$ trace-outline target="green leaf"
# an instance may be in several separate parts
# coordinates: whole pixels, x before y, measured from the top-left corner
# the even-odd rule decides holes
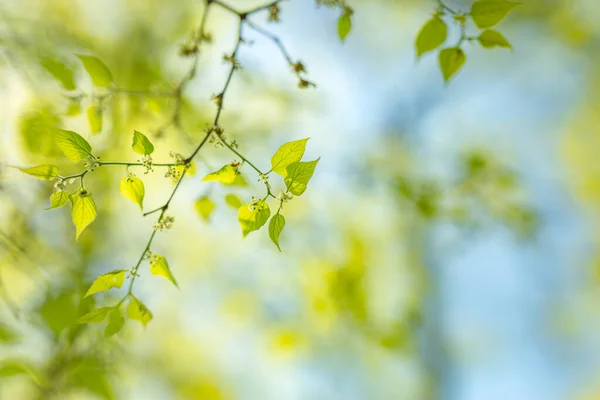
[[[123,327],[125,323],[125,319],[118,308],[114,308],[108,315],[108,322],[106,327],[104,331],[104,337],[107,338],[111,337],[120,331]]]
[[[308,162],[299,162],[292,164],[287,167],[287,175],[285,178],[285,183],[289,191],[296,196],[302,195],[306,189],[308,183],[312,177],[315,169],[320,159]]]
[[[218,171],[209,174],[204,177],[202,181],[214,181],[219,182],[225,184],[233,184],[238,176],[237,167],[233,167],[231,164],[227,164]]]
[[[282,231],[285,225],[285,220],[284,216],[278,213],[272,218],[269,224],[269,235],[274,244],[275,244],[281,253],[281,249],[279,243],[279,238]]]
[[[78,311],[72,295],[68,294],[63,294],[53,298],[49,298],[44,302],[39,311],[41,316],[47,325],[57,336],[65,329],[73,325],[77,319]]]
[[[93,157],[91,153],[91,145],[80,135],[72,131],[59,129],[55,135],[55,141],[58,146],[63,152],[64,154],[71,162],[76,163],[85,158],[89,157]]]
[[[91,295],[109,290],[113,288],[120,288],[123,283],[125,278],[126,270],[120,269],[122,270],[116,270],[103,274],[96,278],[88,290],[84,297],[87,297]]]
[[[239,197],[234,194],[227,194],[225,197],[225,201],[227,205],[231,206],[232,208],[239,209],[243,204]]]
[[[164,277],[171,281],[176,287],[179,287],[173,275],[165,258],[162,256],[153,253],[150,264],[150,270],[152,274]]]
[[[195,209],[205,221],[209,220],[210,216],[216,207],[214,202],[207,197],[202,197],[195,202]]]
[[[139,300],[133,296],[132,295],[127,311],[128,315],[132,320],[136,320],[142,323],[143,326],[146,327],[148,323],[152,320],[153,316],[149,309]]]
[[[422,27],[416,39],[417,58],[418,58],[427,52],[434,50],[443,44],[447,38],[447,31],[448,29],[446,23],[441,18],[436,16],[427,21]]]
[[[53,165],[41,165],[37,166],[28,168],[17,168],[22,172],[35,177],[39,179],[46,180],[52,180],[59,176],[59,171],[57,167]]]
[[[21,375],[28,375],[35,381],[39,383],[39,375],[35,371],[34,367],[28,361],[16,359],[12,359],[10,360],[2,360],[0,363],[0,378],[7,378],[16,376]]]
[[[152,154],[154,150],[154,146],[148,139],[145,135],[138,131],[134,129],[134,135],[133,139],[132,148],[135,152],[141,155],[148,155]]]
[[[482,47],[487,48],[501,47],[506,48],[512,49],[511,45],[508,41],[502,34],[497,31],[493,30],[487,30],[482,32],[478,38],[478,40]]]
[[[120,183],[120,191],[123,196],[128,199],[139,205],[140,209],[143,209],[143,202],[145,194],[145,188],[142,180],[134,176],[130,175],[122,179]]]
[[[20,340],[22,336],[10,328],[6,325],[2,324],[0,324],[0,343],[12,343],[16,342]]]
[[[93,56],[81,55],[76,55],[82,62],[84,67],[90,76],[94,85],[101,87],[108,87],[112,84],[113,80],[112,74],[106,65],[99,59]]]
[[[79,103],[77,102],[71,102],[68,106],[66,111],[65,112],[66,115],[71,117],[79,115],[81,112],[81,107]]]
[[[103,321],[106,317],[109,311],[113,310],[113,307],[103,307],[98,309],[91,311],[80,317],[77,321],[78,324],[99,323]]]
[[[88,122],[90,126],[91,133],[94,134],[98,133],[102,131],[102,122],[103,124],[102,115],[102,108],[95,106],[88,106],[87,112]]]
[[[268,220],[270,216],[270,209],[267,203],[262,200],[255,200],[240,207],[238,211],[238,218],[244,237],[246,237],[249,233],[260,229]]]
[[[443,77],[446,82],[450,80],[462,67],[466,61],[466,56],[464,52],[459,48],[455,47],[453,48],[447,48],[440,51],[439,56],[439,62]]]
[[[71,91],[76,89],[74,78],[74,71],[61,61],[48,58],[43,58],[40,63],[56,80],[60,82],[64,89]]]
[[[247,181],[246,180],[243,175],[241,175],[238,171],[238,174],[234,180],[231,184],[232,186],[243,187],[247,187],[248,185]]]
[[[97,211],[95,203],[90,192],[81,189],[80,191],[70,196],[73,205],[72,208],[72,219],[76,229],[76,240],[77,240],[86,227],[94,221],[97,215]]]
[[[66,192],[61,190],[61,191],[54,192],[50,197],[50,207],[46,210],[53,209],[62,207],[65,205],[69,202],[70,198],[69,194]]]
[[[504,19],[513,9],[521,5],[520,3],[507,1],[480,0],[475,2],[472,7],[470,14],[476,26],[480,29],[485,29],[494,26]]]
[[[272,157],[271,162],[271,170],[284,177],[285,177],[287,172],[286,170],[287,166],[300,161],[304,155],[306,144],[310,138],[306,138],[300,140],[289,142],[281,146]]]
[[[350,32],[352,27],[352,21],[351,19],[352,13],[348,11],[345,11],[339,19],[338,22],[338,36],[343,43]]]

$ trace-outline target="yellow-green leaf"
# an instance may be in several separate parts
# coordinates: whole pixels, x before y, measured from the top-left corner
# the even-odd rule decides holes
[[[338,20],[338,36],[343,43],[350,32],[352,27],[352,21],[351,19],[352,13],[346,10]]]
[[[225,200],[226,204],[236,209],[239,209],[243,204],[239,197],[234,194],[228,194],[225,196]]]
[[[127,314],[132,320],[136,320],[142,323],[143,326],[146,327],[148,323],[152,320],[153,316],[151,312],[143,303],[133,296],[131,296],[129,305],[127,309]]]
[[[272,218],[269,224],[269,235],[274,244],[275,244],[281,253],[281,249],[279,243],[279,238],[282,231],[285,225],[285,220],[284,216],[278,213]]]
[[[305,151],[306,144],[309,138],[303,139],[286,143],[279,148],[272,157],[271,162],[271,170],[276,173],[285,177],[286,173],[286,169],[288,165],[295,163],[301,160]]]
[[[81,107],[79,103],[77,102],[72,102],[70,103],[69,103],[66,111],[65,112],[66,115],[71,117],[79,115],[81,112]]]
[[[61,61],[48,58],[43,58],[40,63],[56,80],[60,82],[64,89],[71,91],[76,88],[74,78],[74,71]]]
[[[262,200],[256,200],[241,206],[238,211],[238,218],[244,237],[246,237],[249,233],[260,229],[268,220],[270,216],[270,209],[267,203]]]
[[[90,144],[81,136],[75,132],[66,130],[58,129],[55,135],[55,141],[58,147],[62,150],[64,154],[71,162],[75,163],[87,157],[92,157],[91,151],[92,149]]]
[[[447,31],[448,29],[446,23],[441,18],[436,16],[427,21],[422,27],[417,37],[416,41],[417,57],[419,57],[425,53],[434,50],[443,44],[447,38]]]
[[[202,197],[195,202],[195,209],[205,221],[208,221],[210,217],[216,206],[214,202],[210,198],[206,197]]]
[[[125,319],[118,308],[114,308],[108,315],[108,322],[104,332],[105,339],[111,337],[120,331],[123,327],[125,323]]]
[[[470,14],[476,26],[481,29],[485,29],[494,26],[504,19],[513,9],[521,5],[520,3],[507,1],[481,0],[474,3],[471,9]]]
[[[439,58],[440,68],[442,72],[443,77],[445,81],[449,81],[462,67],[466,61],[466,56],[462,49],[456,47],[454,48],[447,48],[440,51]]]
[[[59,171],[57,167],[53,165],[41,165],[37,166],[28,168],[17,168],[22,172],[35,177],[39,179],[46,180],[52,180],[59,176]]]
[[[500,32],[493,30],[487,30],[482,32],[478,38],[479,43],[484,47],[489,48],[500,47],[512,49],[511,45],[508,41]]]
[[[134,135],[133,139],[132,148],[135,152],[141,155],[149,155],[153,153],[154,149],[153,145],[144,134],[134,129]]]
[[[296,196],[302,195],[306,189],[308,183],[312,177],[315,169],[320,159],[308,162],[299,162],[292,164],[287,167],[287,175],[285,178],[285,183],[289,191]]]
[[[93,56],[81,55],[76,55],[81,61],[85,69],[90,76],[94,85],[101,87],[108,87],[112,84],[113,80],[112,74],[106,65],[99,59]]]
[[[72,208],[72,219],[76,229],[76,241],[88,225],[90,225],[95,219],[97,215],[97,211],[95,203],[90,192],[81,189],[80,191],[70,196],[73,205]]]
[[[62,207],[68,203],[70,198],[68,193],[64,191],[60,191],[54,192],[50,197],[50,207],[47,209],[53,209]]]
[[[142,180],[134,176],[130,175],[122,179],[120,183],[120,191],[123,196],[128,199],[139,205],[140,209],[143,209],[143,202],[145,194],[145,188]]]
[[[162,256],[154,254],[151,259],[150,266],[150,270],[152,274],[164,277],[171,281],[176,287],[179,287],[173,275],[165,258]]]
[[[116,270],[103,274],[96,278],[85,295],[84,297],[87,297],[91,295],[109,290],[113,288],[120,288],[123,283],[125,278],[126,270],[120,269],[122,270]]]
[[[95,323],[99,323],[103,321],[106,317],[109,311],[113,309],[112,307],[104,307],[91,311],[80,317],[77,321],[78,324]]]
[[[87,112],[88,122],[90,126],[91,133],[94,134],[98,133],[102,131],[102,122],[103,124],[102,115],[102,109],[97,106],[88,106]]]
[[[225,184],[233,184],[238,176],[237,167],[233,167],[231,164],[227,164],[218,171],[209,174],[204,177],[202,181],[214,181],[219,182]]]

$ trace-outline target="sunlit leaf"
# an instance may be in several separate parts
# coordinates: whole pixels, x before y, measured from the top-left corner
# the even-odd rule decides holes
[[[338,36],[343,43],[350,32],[352,28],[352,23],[351,16],[352,18],[352,13],[348,11],[345,11],[340,17],[338,20]]]
[[[65,112],[65,115],[73,117],[79,115],[81,112],[81,107],[79,103],[77,102],[72,102],[68,104],[67,109]]]
[[[55,142],[69,160],[74,163],[78,162],[83,159],[88,157],[92,157],[91,151],[92,149],[90,144],[80,135],[72,131],[59,129],[55,134]]]
[[[166,259],[162,256],[153,253],[150,264],[150,270],[152,274],[164,277],[171,281],[176,287],[179,287],[170,269]]]
[[[214,202],[210,198],[206,197],[202,197],[195,202],[195,209],[199,214],[206,222],[210,217],[216,206]]]
[[[233,184],[235,180],[238,175],[237,171],[237,167],[232,166],[231,164],[227,164],[218,171],[209,174],[204,177],[202,181],[214,181],[225,184]]]
[[[130,301],[127,311],[128,315],[132,320],[136,320],[142,323],[143,326],[146,327],[148,323],[152,320],[153,316],[149,309],[139,300],[132,295]]]
[[[108,322],[104,332],[105,339],[111,337],[120,331],[123,327],[125,323],[125,319],[118,308],[114,308],[108,315]]]
[[[503,20],[513,9],[521,5],[520,3],[507,1],[483,0],[475,2],[472,6],[470,14],[474,22],[478,28],[483,29],[491,27]]]
[[[154,150],[154,146],[145,135],[135,129],[133,139],[132,148],[135,152],[141,155],[148,155],[152,154]]]
[[[37,166],[28,168],[17,168],[22,172],[35,177],[39,179],[46,180],[52,180],[59,176],[59,171],[57,167],[53,165],[41,165]]]
[[[77,319],[78,311],[72,295],[68,294],[63,294],[56,297],[47,299],[40,308],[40,314],[48,327],[57,335],[59,334],[65,329],[73,325]]]
[[[143,209],[143,202],[145,194],[145,188],[142,180],[134,176],[130,175],[122,179],[120,183],[120,193],[126,198],[130,200],[139,205],[140,209]]]
[[[124,282],[126,270],[116,270],[103,274],[96,278],[88,290],[84,297],[85,297],[101,292],[109,290],[113,288],[120,288]]]
[[[68,193],[64,191],[60,190],[61,191],[54,192],[50,197],[50,207],[46,209],[53,209],[62,207],[67,204],[69,203],[70,197]]]
[[[98,133],[102,131],[102,122],[103,124],[102,115],[102,109],[97,106],[89,106],[87,110],[87,115],[91,133],[94,134]]]
[[[447,48],[440,51],[439,56],[440,69],[441,69],[443,77],[445,81],[449,81],[462,67],[466,61],[466,56],[462,49],[456,47],[454,48]]]
[[[306,143],[310,139],[308,138],[303,139],[286,143],[279,148],[272,157],[271,162],[271,170],[276,173],[285,177],[287,172],[286,169],[288,165],[298,162],[301,160],[305,152]]]
[[[74,73],[72,69],[62,62],[58,60],[47,58],[43,58],[40,63],[57,81],[59,81],[63,88],[69,91],[76,89],[74,78]]]
[[[268,220],[270,216],[270,209],[267,203],[262,200],[257,200],[241,206],[238,211],[238,218],[244,237],[245,237],[251,232],[260,229]]]
[[[279,243],[279,238],[282,231],[285,225],[285,220],[284,216],[278,213],[272,218],[269,224],[269,235],[274,244],[275,244],[281,253],[281,249]]]
[[[104,307],[91,311],[80,317],[77,321],[78,324],[95,323],[99,323],[103,321],[106,317],[109,311],[113,309],[112,307]]]
[[[97,211],[95,203],[90,192],[85,190],[81,190],[76,193],[71,195],[70,198],[72,202],[72,219],[76,229],[76,241],[88,225],[90,225],[95,219],[97,215]]]
[[[82,62],[85,69],[90,76],[94,85],[101,87],[108,87],[112,84],[113,80],[112,74],[106,65],[99,59],[93,56],[81,55],[76,55]]]
[[[417,57],[419,57],[425,53],[434,50],[443,44],[447,38],[447,31],[448,29],[446,23],[441,18],[436,16],[427,21],[422,27],[417,37],[416,41]]]
[[[478,40],[482,47],[489,48],[500,47],[512,49],[511,45],[508,41],[500,32],[493,30],[487,30],[482,32],[478,38]]]
[[[233,194],[228,194],[225,196],[225,200],[226,204],[236,209],[239,209],[243,204],[241,200],[237,195]]]
[[[307,187],[308,183],[312,177],[315,169],[320,159],[308,162],[299,162],[292,164],[287,167],[287,175],[285,178],[285,183],[289,191],[294,195],[299,196],[303,194]]]

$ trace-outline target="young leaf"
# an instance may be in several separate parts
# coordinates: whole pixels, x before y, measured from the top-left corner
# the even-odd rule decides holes
[[[287,166],[301,160],[305,151],[306,144],[309,138],[299,140],[290,142],[284,144],[276,151],[271,160],[271,170],[284,177],[285,178]]]
[[[113,288],[120,288],[123,283],[125,278],[126,270],[120,269],[122,270],[116,270],[103,274],[96,278],[87,292],[84,297],[87,297],[91,295],[109,290]]]
[[[237,167],[233,167],[231,164],[227,164],[218,171],[209,174],[204,177],[202,181],[214,181],[219,182],[225,184],[233,184],[238,176]]]
[[[72,218],[73,222],[76,227],[76,240],[77,240],[86,227],[94,221],[97,215],[97,211],[95,203],[90,192],[81,189],[80,191],[70,196],[73,205],[72,210]]]
[[[284,180],[288,190],[294,195],[299,196],[303,194],[307,187],[308,183],[312,177],[315,169],[320,159],[308,162],[299,162],[292,164],[287,167],[287,175]]]
[[[40,63],[56,80],[60,82],[64,89],[70,91],[75,90],[74,72],[67,65],[60,61],[48,58],[43,58]]]
[[[279,243],[279,238],[282,231],[285,225],[285,220],[284,216],[278,213],[272,218],[269,224],[269,235],[274,244],[275,244],[281,253],[281,249]]]
[[[507,1],[483,0],[479,0],[474,3],[470,12],[470,14],[476,26],[480,29],[484,29],[489,28],[497,24],[501,21],[515,8],[521,5],[520,3]]]
[[[17,168],[22,172],[35,177],[39,179],[46,180],[52,180],[59,176],[59,171],[57,167],[53,165],[41,165],[37,166],[28,168]]]
[[[90,76],[94,85],[101,87],[108,87],[112,84],[113,80],[112,74],[106,65],[99,59],[93,56],[81,55],[76,55],[82,62],[85,69]]]
[[[143,326],[146,327],[148,323],[152,320],[153,316],[149,309],[140,301],[136,297],[132,296],[127,310],[128,315],[132,320],[136,320],[142,323]]]
[[[143,208],[143,202],[145,194],[145,188],[142,180],[134,176],[130,175],[122,179],[120,183],[120,191],[123,196],[128,199],[139,205],[141,210]]]
[[[85,139],[75,132],[66,130],[59,129],[55,135],[55,141],[57,145],[71,162],[76,163],[85,158],[92,157],[91,151],[92,149],[90,144]]]
[[[82,316],[77,320],[77,324],[95,323],[99,323],[103,321],[106,317],[109,311],[112,310],[112,307],[103,307],[99,309],[93,310]]]
[[[135,152],[141,155],[149,155],[153,153],[154,149],[153,145],[144,134],[134,129],[134,135],[133,139],[132,148]]]
[[[508,41],[502,34],[497,31],[493,30],[487,30],[482,32],[478,38],[478,40],[482,47],[487,48],[502,47],[512,49],[511,45]]]
[[[239,209],[243,204],[239,197],[234,194],[228,194],[225,196],[225,200],[226,204],[236,209]]]
[[[462,67],[466,61],[466,56],[464,52],[458,46],[453,48],[447,48],[440,51],[439,58],[440,67],[442,72],[443,77],[446,82],[450,80]]]
[[[195,208],[196,210],[205,221],[208,221],[210,217],[216,206],[215,206],[214,202],[207,197],[203,197],[199,199],[198,199],[195,204]]]
[[[416,40],[417,58],[421,57],[424,53],[434,50],[443,44],[447,38],[447,31],[448,29],[446,23],[441,18],[436,16],[427,21],[422,27],[418,35]]]
[[[151,259],[150,266],[150,270],[152,274],[164,277],[171,281],[176,287],[179,287],[173,275],[165,258],[162,256],[154,254]]]
[[[109,338],[116,334],[122,329],[125,323],[125,319],[118,308],[114,308],[108,315],[108,322],[106,327],[104,331],[104,337]]]
[[[243,237],[245,237],[251,232],[260,229],[268,220],[270,216],[270,209],[267,203],[262,200],[256,200],[240,207],[238,211],[238,219],[243,233]]]
[[[338,36],[343,43],[350,32],[352,27],[352,21],[351,19],[352,13],[347,10],[346,10],[338,20]]]
[[[68,193],[64,191],[61,190],[56,192],[51,195],[50,200],[50,206],[47,210],[51,209],[58,208],[62,207],[68,203],[70,198]]]
[[[102,131],[102,108],[95,106],[89,106],[87,112],[88,122],[90,126],[91,133],[94,134],[98,133]]]

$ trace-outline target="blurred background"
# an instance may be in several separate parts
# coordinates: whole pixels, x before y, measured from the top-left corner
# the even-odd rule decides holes
[[[309,137],[306,159],[322,158],[306,193],[285,205],[286,226],[281,239],[282,254],[270,243],[266,227],[243,240],[236,212],[224,199],[232,193],[245,203],[265,192],[252,169],[243,167],[247,188],[201,181],[203,176],[236,159],[227,149],[209,145],[196,158],[196,172],[185,178],[168,212],[176,218],[172,229],[158,234],[152,249],[167,257],[180,289],[142,267],[134,291],[155,316],[147,327],[129,320],[122,331],[108,340],[103,337],[104,324],[76,325],[82,310],[115,303],[127,289],[114,290],[81,301],[91,282],[102,272],[133,267],[151,232],[155,217],[143,218],[138,207],[118,194],[124,168],[101,168],[85,180],[98,205],[98,217],[76,243],[69,208],[46,211],[53,184],[28,177],[12,167],[51,163],[70,174],[82,169],[68,162],[53,143],[52,128],[60,127],[81,133],[104,160],[137,161],[130,148],[133,129],[145,132],[155,145],[154,161],[170,162],[169,151],[190,154],[217,110],[210,97],[221,90],[229,69],[222,57],[235,46],[237,18],[215,6],[206,25],[214,41],[202,47],[196,78],[185,88],[180,128],[163,126],[173,113],[173,99],[117,95],[102,103],[102,131],[92,135],[86,113],[96,90],[74,54],[94,54],[110,67],[117,87],[143,91],[171,89],[189,70],[192,61],[179,56],[180,48],[199,25],[204,9],[201,1],[117,0],[2,0],[0,12],[0,399],[461,399],[600,399],[600,292],[600,189],[599,4],[593,0],[528,0],[498,26],[515,50],[488,50],[467,43],[467,65],[445,86],[433,53],[416,62],[414,42],[419,29],[437,8],[434,0],[353,0],[353,29],[343,45],[336,34],[339,12],[305,0],[282,2],[280,24],[267,23],[267,12],[251,17],[279,37],[295,60],[303,60],[316,89],[302,90],[274,43],[248,29],[238,58],[243,68],[232,80],[221,122],[229,138],[239,142],[239,150],[261,169],[268,170],[271,155],[285,142]],[[146,185],[145,209],[162,206],[174,183],[157,167],[154,173],[140,176]],[[77,95],[65,91],[39,64],[45,58],[58,59],[77,70]],[[208,219],[197,212],[195,201],[206,196],[216,204]],[[228,0],[228,4],[242,11],[265,3],[260,1]],[[468,11],[472,1],[447,1],[453,8]]]

